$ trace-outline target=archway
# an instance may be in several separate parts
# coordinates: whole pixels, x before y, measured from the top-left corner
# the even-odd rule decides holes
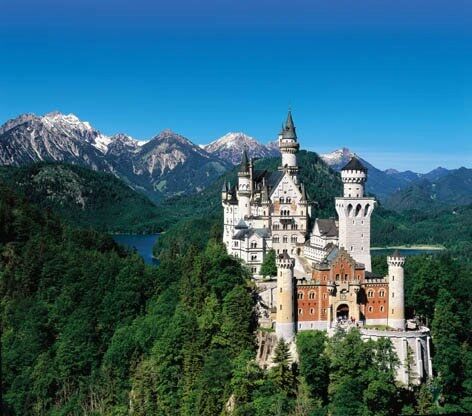
[[[342,304],[338,306],[336,310],[336,318],[339,319],[348,319],[349,317],[349,308],[347,304]]]

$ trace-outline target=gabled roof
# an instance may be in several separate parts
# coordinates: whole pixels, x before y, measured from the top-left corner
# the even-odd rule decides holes
[[[357,157],[353,156],[349,162],[341,169],[342,171],[347,170],[355,170],[360,171],[367,172],[367,168],[364,166],[363,165]]]
[[[251,236],[255,235],[261,238],[268,238],[269,236],[269,230],[265,228],[260,228],[256,229],[250,228],[246,228],[244,229],[239,229],[239,231],[233,235],[232,239],[235,240],[243,240],[247,237],[251,237]]]
[[[318,219],[318,217],[315,221],[315,226],[317,225],[321,235],[328,237],[337,237],[338,235],[338,228],[336,225],[336,221],[333,219]]]
[[[242,219],[240,219],[240,220],[235,227],[235,229],[248,229],[248,226],[246,222]]]

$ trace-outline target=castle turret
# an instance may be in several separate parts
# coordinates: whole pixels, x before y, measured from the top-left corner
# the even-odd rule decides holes
[[[353,157],[341,171],[341,176],[344,188],[343,197],[336,197],[336,209],[339,219],[339,246],[345,248],[348,253],[358,262],[364,264],[366,270],[371,272],[370,237],[370,218],[375,205],[375,198],[364,197],[364,185],[367,179],[367,170],[357,158]]]
[[[240,167],[238,174],[238,189],[237,194],[239,218],[244,219],[250,215],[251,210],[250,206],[251,188],[251,174],[250,170],[251,168],[247,154],[246,150],[244,148],[243,152],[242,159]]]
[[[282,156],[282,160],[281,165],[279,169],[287,169],[294,175],[296,175],[298,171],[298,167],[296,155],[299,149],[299,144],[297,140],[296,129],[293,122],[291,112],[289,109],[286,122],[281,131],[279,135],[279,148]]]
[[[277,257],[277,290],[276,294],[277,298],[276,327],[276,333],[278,339],[282,338],[286,341],[289,342],[293,340],[295,333],[294,304],[294,278],[293,274],[294,260],[285,252]]]
[[[392,255],[387,257],[388,269],[389,291],[388,324],[390,327],[403,330],[405,327],[404,294],[404,267],[405,257],[400,254],[398,250],[396,250]]]

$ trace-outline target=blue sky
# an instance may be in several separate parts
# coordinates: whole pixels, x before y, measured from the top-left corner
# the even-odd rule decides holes
[[[321,152],[344,146],[349,147],[380,168],[410,169],[423,172],[440,165],[449,168],[472,165],[472,53],[472,6],[465,1],[348,0],[326,1],[307,0],[171,1],[63,1],[0,0],[0,122],[25,112],[41,114],[54,110],[75,114],[107,134],[124,132],[141,139],[150,138],[164,128],[170,128],[198,143],[206,143],[230,131],[243,131],[265,142],[275,139],[288,107],[292,108],[302,147]]]

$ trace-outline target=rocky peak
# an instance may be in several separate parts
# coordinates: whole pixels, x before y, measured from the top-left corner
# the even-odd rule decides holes
[[[275,156],[279,154],[277,149],[272,149],[262,144],[254,138],[242,132],[229,132],[223,136],[204,146],[203,147],[207,152],[221,159],[234,165],[240,164],[243,150],[246,150],[250,158],[257,158]]]

